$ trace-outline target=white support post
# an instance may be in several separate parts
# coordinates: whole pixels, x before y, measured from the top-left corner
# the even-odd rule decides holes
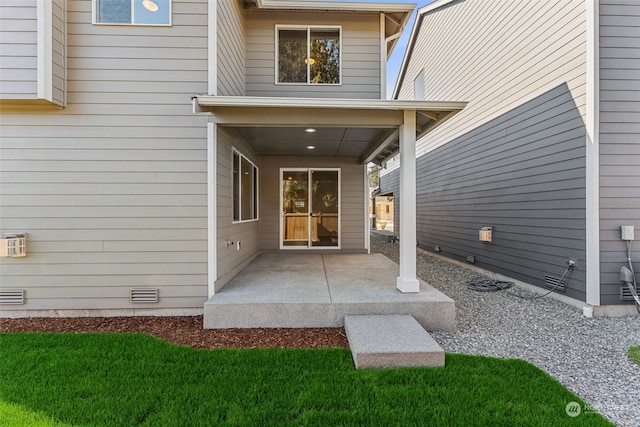
[[[215,284],[217,277],[217,205],[216,200],[217,182],[216,178],[217,170],[217,124],[209,122],[207,125],[207,173],[208,201],[207,205],[208,215],[208,294],[209,298],[215,294]]]
[[[400,182],[399,186],[400,202],[399,214],[400,218],[400,240],[399,244],[400,256],[399,276],[397,280],[397,287],[402,293],[419,292],[419,283],[416,272],[416,248],[417,244],[416,231],[416,112],[412,110],[404,110],[404,123],[400,128]]]

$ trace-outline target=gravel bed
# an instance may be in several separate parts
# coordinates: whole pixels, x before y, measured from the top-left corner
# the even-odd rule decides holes
[[[419,251],[417,258],[418,277],[455,300],[457,331],[453,333],[437,332],[431,334],[447,352],[484,355],[502,358],[517,358],[527,360],[547,372],[580,397],[590,406],[619,426],[640,426],[640,367],[629,360],[627,353],[629,347],[640,344],[640,315],[615,318],[600,317],[588,318],[583,316],[581,310],[548,297],[531,300],[521,299],[503,292],[479,292],[467,289],[466,282],[481,275],[474,271]],[[398,245],[379,238],[371,238],[372,251],[383,253],[394,261],[398,262]],[[523,295],[536,295],[515,287],[513,291]]]

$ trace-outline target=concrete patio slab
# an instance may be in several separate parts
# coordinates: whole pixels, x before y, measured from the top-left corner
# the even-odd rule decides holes
[[[344,325],[344,316],[350,314],[411,314],[428,330],[455,331],[455,306],[453,300],[423,282],[419,293],[403,294],[396,289],[397,264],[380,254],[298,254],[268,253],[261,255],[204,304],[204,328],[307,327],[335,327]]]
[[[438,344],[420,325],[411,315],[347,315],[344,320],[346,333],[352,352],[354,362],[356,369],[379,368],[410,367],[424,366],[435,367],[446,365],[444,351]]]

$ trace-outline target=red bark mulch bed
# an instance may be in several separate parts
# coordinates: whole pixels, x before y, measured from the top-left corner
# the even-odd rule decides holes
[[[348,347],[348,342],[343,328],[267,328],[245,329],[203,329],[203,316],[186,316],[164,317],[136,316],[130,317],[51,318],[20,318],[16,319],[0,318],[0,332],[56,332],[79,333],[95,332],[104,333],[146,333],[176,344],[197,348],[307,348]]]

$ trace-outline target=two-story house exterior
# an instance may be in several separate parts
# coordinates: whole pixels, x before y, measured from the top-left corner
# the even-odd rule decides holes
[[[6,316],[67,315],[202,314],[204,303],[263,251],[295,252],[366,253],[369,248],[366,165],[371,160],[381,161],[400,148],[406,195],[415,187],[415,140],[464,108],[464,102],[386,101],[386,61],[415,6],[411,4],[272,0],[240,1],[232,0],[23,0],[0,4],[1,37],[0,102],[2,110],[0,156],[0,233],[27,233],[26,257],[0,257],[0,314]],[[397,286],[402,292],[416,292],[415,233],[406,227]],[[416,211],[408,198],[403,209],[407,225]]]
[[[481,267],[536,286],[545,293],[553,289],[560,298],[585,309],[585,314],[637,314],[629,288],[621,280],[620,272],[629,255],[637,270],[640,248],[622,230],[640,229],[640,93],[638,84],[640,72],[640,6],[636,0],[585,0],[488,2],[481,0],[440,0],[420,8],[393,97],[397,99],[464,99],[469,105],[458,115],[417,143],[418,193],[417,238],[421,247],[464,262],[471,260]],[[391,160],[381,179],[382,193],[396,193],[399,173]],[[479,231],[491,226],[492,241],[483,243]],[[561,284],[559,280],[571,259],[577,263]]]

